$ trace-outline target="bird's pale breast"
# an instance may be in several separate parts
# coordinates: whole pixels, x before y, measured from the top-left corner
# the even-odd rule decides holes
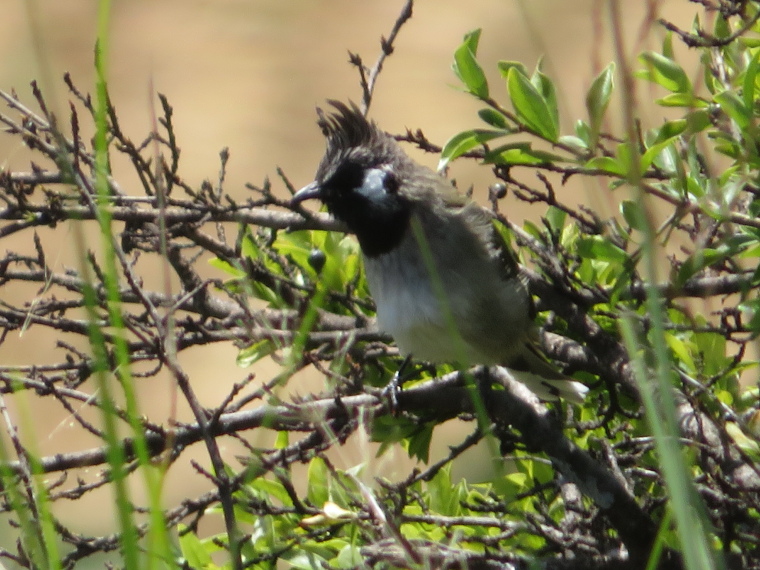
[[[505,283],[489,260],[480,256],[472,249],[462,248],[462,255],[451,255],[452,248],[435,248],[443,254],[437,256],[433,275],[423,259],[414,238],[408,235],[398,248],[384,255],[364,258],[368,283],[377,307],[378,327],[393,336],[402,353],[411,353],[415,358],[437,362],[457,362],[467,364],[491,364],[502,363],[516,350],[528,327],[526,304],[521,298],[524,293],[516,289],[516,283]]]

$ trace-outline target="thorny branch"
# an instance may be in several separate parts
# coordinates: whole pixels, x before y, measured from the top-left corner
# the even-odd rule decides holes
[[[372,305],[351,283],[326,295],[305,338],[301,329],[321,286],[313,271],[273,247],[280,233],[311,229],[342,231],[346,229],[325,215],[290,211],[267,184],[242,201],[225,188],[226,151],[217,181],[195,187],[183,180],[170,104],[161,96],[161,129],[134,143],[122,129],[114,108],[108,109],[112,151],[126,155],[138,176],[139,191],[109,177],[107,208],[114,223],[123,324],[135,382],[147,382],[164,372],[185,386],[185,397],[193,401],[192,380],[179,361],[192,347],[232,342],[245,351],[257,347],[281,363],[283,372],[270,378],[221,379],[232,386],[220,403],[194,402],[196,422],[182,425],[167,417],[139,419],[142,432],[119,442],[129,472],[140,468],[136,446],[144,444],[151,458],[179,461],[188,447],[205,439],[234,437],[246,443],[255,461],[240,474],[222,481],[198,463],[198,473],[212,481],[213,490],[165,512],[170,527],[185,523],[193,532],[210,507],[223,503],[225,494],[254,514],[317,514],[322,505],[310,505],[289,485],[293,506],[287,508],[237,499],[251,468],[286,481],[291,466],[320,456],[392,410],[375,386],[392,372],[397,352],[373,326]],[[526,272],[540,311],[547,316],[541,338],[549,356],[590,381],[599,413],[592,421],[579,421],[557,404],[541,405],[502,369],[471,371],[471,377],[488,406],[489,428],[504,452],[536,455],[553,466],[554,480],[536,485],[528,494],[538,507],[533,519],[517,522],[509,516],[515,499],[491,493],[483,503],[467,505],[477,516],[410,515],[404,508],[415,501],[414,483],[429,480],[487,434],[478,429],[423,472],[413,471],[405,481],[381,484],[382,501],[355,505],[362,521],[375,523],[384,516],[387,529],[418,521],[439,526],[448,533],[457,526],[498,529],[500,534],[472,538],[485,555],[369,532],[375,541],[361,551],[368,561],[435,560],[443,567],[527,568],[531,560],[518,554],[498,555],[504,540],[525,535],[543,539],[545,568],[637,568],[646,561],[661,519],[662,495],[645,491],[661,485],[661,476],[651,459],[652,441],[627,430],[627,419],[642,417],[638,390],[627,354],[610,322],[610,306],[636,310],[647,292],[634,267],[624,287],[584,283],[574,272],[581,260],[564,250],[548,225],[542,238],[517,226],[495,210],[493,214],[531,258],[533,267]],[[85,411],[105,409],[91,377],[104,364],[77,346],[86,345],[93,322],[81,317],[90,302],[113,369],[115,334],[110,328],[106,279],[95,252],[86,252],[93,283],[80,271],[58,266],[47,257],[40,229],[92,222],[100,215],[94,203],[94,155],[77,133],[92,104],[66,77],[74,101],[69,119],[74,135],[61,149],[54,121],[38,91],[39,114],[8,93],[0,94],[12,112],[0,114],[7,133],[20,139],[39,157],[27,171],[0,172],[0,237],[27,239],[24,251],[5,251],[0,259],[0,292],[20,283],[29,296],[20,300],[0,293],[0,347],[15,332],[56,331],[60,362],[1,365],[0,396],[5,400],[24,390],[55,400],[78,427],[103,440],[103,434]],[[714,515],[712,522],[726,543],[753,544],[748,511],[760,509],[760,470],[724,429],[727,421],[746,429],[747,418],[736,414],[709,390],[714,379],[682,376],[678,397],[683,443],[693,449],[702,472],[699,489]],[[30,508],[34,506],[30,482],[35,472],[63,474],[50,484],[50,500],[74,500],[111,481],[107,470],[90,482],[68,475],[78,468],[108,465],[106,445],[29,460],[30,454],[7,413],[2,415],[17,457],[2,466],[25,487]],[[460,374],[448,373],[400,392],[395,415],[418,429],[456,417],[473,419],[471,385]],[[583,210],[562,203],[556,188],[570,177],[604,174],[575,167],[545,164],[523,173],[514,168],[494,172],[519,199],[553,206],[573,219],[584,236],[600,236],[607,226]],[[674,306],[688,298],[718,299],[746,295],[758,287],[755,273],[727,263],[695,274],[678,285],[671,281],[658,285],[663,299]],[[690,240],[702,235],[699,223],[711,215],[709,202],[689,203],[660,191],[661,172],[644,172],[645,188],[686,220],[678,227]],[[294,401],[280,401],[273,390],[304,368],[314,368],[326,375],[332,388]],[[743,352],[754,332],[738,310],[725,310],[702,325]],[[72,548],[64,560],[67,567],[94,553],[118,549],[119,536],[83,537],[59,525],[59,534]],[[365,69],[357,55],[365,108],[370,103],[375,82],[401,26],[411,15],[412,2],[407,2],[372,69]],[[149,258],[161,255],[180,287],[174,292],[152,290],[144,285]],[[242,439],[247,429],[290,432],[293,438],[286,448],[254,449]],[[209,279],[198,272],[198,260],[214,259],[230,268]],[[738,210],[726,214],[725,222],[754,229],[758,221]],[[438,148],[420,132],[399,137],[427,149]],[[289,362],[280,349],[303,343],[303,353]],[[126,409],[116,406],[113,413],[125,427],[135,420]],[[588,450],[574,444],[565,427],[590,440]],[[561,500],[570,505],[559,523],[550,511]],[[0,556],[24,565],[27,555],[0,550]],[[256,296],[278,301],[265,308],[249,301]],[[718,226],[708,239],[718,242],[726,226]],[[663,561],[677,566],[677,557],[669,551]],[[12,505],[3,497],[0,509],[10,511]]]
[[[377,81],[382,70],[385,60],[393,53],[394,47],[394,43],[399,32],[405,23],[412,17],[414,0],[406,0],[406,1],[388,37],[381,37],[381,51],[374,65],[371,69],[366,68],[359,54],[349,53],[349,62],[356,67],[360,76],[360,83],[362,91],[362,96],[361,111],[366,115],[369,109],[375,89]]]

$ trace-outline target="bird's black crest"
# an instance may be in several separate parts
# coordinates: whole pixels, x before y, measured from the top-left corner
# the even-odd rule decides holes
[[[325,113],[321,108],[317,108],[318,118],[318,124],[330,145],[345,148],[355,147],[370,144],[377,135],[378,129],[373,123],[366,119],[357,106],[352,101],[348,104],[335,100],[328,100],[328,103],[337,111],[329,114]]]
[[[318,124],[327,140],[327,149],[318,173],[318,177],[330,175],[332,169],[345,160],[352,160],[364,167],[368,167],[395,162],[406,157],[393,138],[377,127],[375,123],[366,118],[354,103],[347,104],[334,100],[328,100],[329,105],[335,109],[331,113],[318,108]]]

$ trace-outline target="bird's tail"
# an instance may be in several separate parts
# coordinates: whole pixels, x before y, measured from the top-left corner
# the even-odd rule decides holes
[[[506,365],[516,380],[522,382],[542,400],[555,400],[561,398],[576,404],[582,404],[589,389],[583,384],[574,380],[558,371],[540,354],[535,346],[529,341],[524,344],[526,348],[515,358],[511,359]]]

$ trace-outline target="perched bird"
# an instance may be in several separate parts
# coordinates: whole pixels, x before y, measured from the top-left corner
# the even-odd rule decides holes
[[[533,306],[521,268],[498,235],[487,212],[470,199],[459,194],[449,180],[409,158],[394,139],[365,118],[355,106],[329,100],[334,110],[330,115],[320,111],[318,123],[327,139],[326,153],[319,164],[314,181],[297,192],[292,199],[293,205],[316,197],[357,236],[362,251],[367,281],[376,305],[378,328],[394,337],[400,351],[434,363],[453,362],[463,365],[504,365],[543,400],[559,397],[581,403],[588,388],[555,370],[537,350]]]

